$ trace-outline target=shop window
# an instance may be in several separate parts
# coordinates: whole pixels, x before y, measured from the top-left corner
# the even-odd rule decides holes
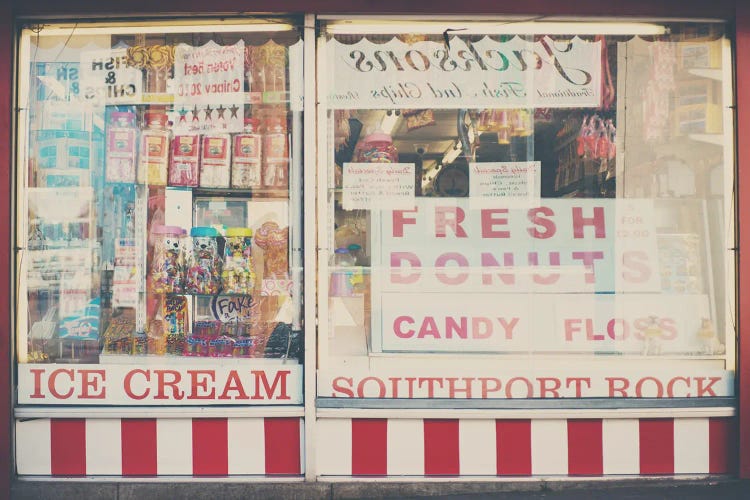
[[[198,405],[301,404],[302,400],[302,201],[301,126],[302,44],[297,27],[288,21],[244,19],[240,21],[193,20],[189,23],[28,25],[20,38],[17,241],[18,245],[17,315],[18,403],[35,405]]]
[[[327,223],[321,267],[323,292],[318,397],[328,405],[346,405],[354,399],[463,399],[646,398],[720,397],[732,395],[735,348],[733,239],[733,140],[730,48],[721,25],[629,23],[378,23],[333,21],[323,24],[319,43],[323,45],[320,81],[327,122],[322,135],[327,185],[319,205]]]

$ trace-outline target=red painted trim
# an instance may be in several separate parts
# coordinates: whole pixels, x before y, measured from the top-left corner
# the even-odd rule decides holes
[[[709,418],[709,473],[714,474],[736,474],[736,423],[736,419],[732,418]]]
[[[68,16],[76,14],[116,14],[133,16],[139,13],[166,14],[184,12],[207,13],[266,12],[272,10],[287,12],[344,13],[401,14],[495,14],[522,15],[537,17],[542,15],[589,16],[625,16],[696,17],[731,18],[734,12],[734,0],[714,0],[710,2],[703,0],[633,0],[603,3],[599,0],[577,0],[573,2],[561,2],[557,0],[526,0],[522,2],[489,2],[485,0],[463,0],[459,6],[454,0],[432,0],[428,2],[405,2],[401,0],[380,0],[376,2],[348,2],[341,0],[288,0],[274,4],[258,0],[215,0],[208,2],[197,0],[163,0],[156,2],[149,0],[131,0],[127,2],[109,2],[104,4],[95,0],[68,0],[62,4],[57,0],[13,0],[17,12],[23,15],[40,14],[54,14]]]
[[[352,475],[387,475],[387,419],[352,419]]]
[[[573,475],[603,475],[603,452],[602,419],[576,419],[567,421],[568,441],[568,474]]]
[[[86,419],[50,419],[51,445],[51,476],[84,476],[86,472]]]
[[[502,476],[530,476],[532,471],[531,452],[531,420],[496,420],[497,475]]]
[[[264,418],[265,438],[265,460],[266,474],[273,475],[301,475],[300,418],[288,417],[290,418]]]
[[[460,475],[459,450],[459,419],[424,419],[424,467],[425,475]]]
[[[0,236],[0,240],[5,243],[0,245],[0,311],[0,498],[10,498],[10,486],[13,473],[13,465],[11,438],[12,434],[12,374],[13,370],[12,343],[13,330],[11,321],[12,285],[12,242],[14,241],[11,229],[12,178],[11,153],[13,147],[12,138],[12,103],[13,19],[11,2],[0,2],[0,76],[0,142],[0,201]]]
[[[640,473],[644,475],[674,475],[674,420],[670,418],[662,419],[639,419],[639,439]]]
[[[228,476],[228,422],[226,418],[193,418],[192,423],[192,434],[193,476]]]
[[[122,472],[122,476],[157,476],[157,430],[156,419],[121,419]]]
[[[739,250],[738,269],[738,317],[739,339],[738,354],[739,358],[737,375],[739,396],[739,477],[746,479],[750,478],[750,321],[745,321],[744,317],[750,309],[750,259],[744,258],[743,251],[750,252],[750,229],[746,215],[738,220],[738,245]],[[735,55],[737,120],[736,137],[741,138],[737,141],[738,187],[738,214],[748,214],[750,210],[750,142],[746,139],[750,133],[750,3],[743,1],[737,1],[736,14],[736,51]]]

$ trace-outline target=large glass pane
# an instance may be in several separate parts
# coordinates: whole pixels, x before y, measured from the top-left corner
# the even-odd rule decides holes
[[[301,41],[295,25],[269,20],[245,20],[237,23],[215,21],[165,24],[49,26],[24,29],[21,39],[18,238],[19,244],[18,377],[18,401],[22,404],[122,404],[126,405],[295,404],[302,403],[301,244]]]
[[[321,336],[320,398],[469,398],[706,397],[731,395],[734,363],[732,224],[733,141],[729,44],[720,25],[629,23],[370,23],[333,22],[324,27],[323,93],[326,105],[327,191],[322,207],[327,225],[321,285],[327,288],[325,334]]]

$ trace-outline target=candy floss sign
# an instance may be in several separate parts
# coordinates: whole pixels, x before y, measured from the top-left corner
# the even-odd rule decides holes
[[[18,368],[18,400],[20,404],[63,405],[71,404],[82,405],[203,405],[210,404],[233,405],[285,405],[302,403],[302,369],[300,365],[286,365],[275,367],[248,366],[244,364],[223,367],[219,359],[214,366],[159,365],[136,367],[129,365],[48,365],[20,364]]]
[[[705,294],[662,295],[652,201],[648,200],[568,200],[544,199],[530,208],[475,208],[469,200],[419,198],[412,209],[373,211],[374,246],[372,263],[385,272],[373,272],[373,336],[374,350],[401,351],[515,352],[526,351],[646,353],[677,353],[694,354],[702,349],[696,334],[704,317],[711,317],[708,298]]]
[[[561,108],[572,107],[598,107],[600,103],[601,59],[601,41],[590,42],[574,37],[559,41],[546,37],[531,42],[518,37],[502,42],[487,37],[474,41],[452,36],[449,43],[426,41],[407,44],[395,37],[387,43],[377,44],[364,38],[355,44],[343,44],[334,39],[327,45],[335,73],[327,102],[331,108],[368,109],[396,108],[533,107]]]

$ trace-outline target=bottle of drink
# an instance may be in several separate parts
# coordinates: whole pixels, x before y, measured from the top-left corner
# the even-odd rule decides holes
[[[200,187],[217,188],[229,188],[230,182],[230,159],[231,157],[230,138],[228,134],[217,133],[204,136],[202,142],[201,160],[200,183]]]
[[[288,176],[289,164],[288,145],[286,127],[281,117],[274,117],[267,120],[266,130],[263,139],[263,148],[264,156],[262,178],[263,186],[272,189],[288,189]]]
[[[133,183],[136,177],[137,145],[137,131],[135,114],[131,112],[112,112],[110,124],[107,130],[106,139],[106,181],[112,183]]]
[[[246,118],[243,132],[235,135],[233,139],[232,161],[231,184],[232,188],[246,189],[261,188],[261,135],[257,133],[259,123],[258,119],[250,118]]]
[[[167,117],[164,113],[145,113],[145,119],[147,127],[141,132],[140,154],[138,166],[138,182],[153,185],[166,185],[169,155],[169,144],[170,132],[166,127]]]

